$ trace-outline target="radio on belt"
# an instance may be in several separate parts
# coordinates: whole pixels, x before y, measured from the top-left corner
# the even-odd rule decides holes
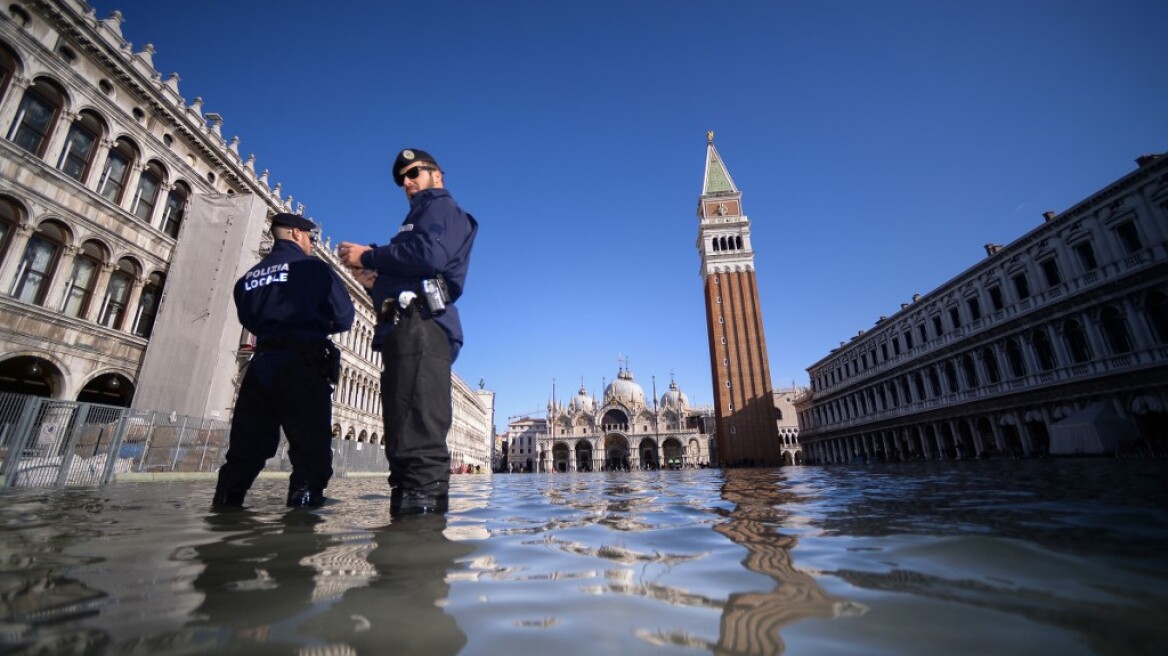
[[[438,316],[445,312],[447,303],[449,300],[449,295],[445,281],[441,276],[422,280],[422,287],[423,295],[429,311],[432,316]]]

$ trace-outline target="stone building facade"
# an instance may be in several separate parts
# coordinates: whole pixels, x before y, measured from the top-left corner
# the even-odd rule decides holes
[[[1062,213],[1046,212],[1044,222],[1008,245],[986,244],[986,258],[925,295],[918,295],[808,368],[811,391],[796,402],[803,450],[809,463],[885,460],[1163,451],[1168,434],[1168,155],[1138,157],[1136,169]]]
[[[27,0],[4,4],[0,16],[0,390],[222,419],[230,417],[240,367],[251,355],[252,340],[237,322],[231,298],[232,283],[271,246],[267,219],[276,212],[303,212],[302,206],[257,168],[255,155],[240,155],[240,138],[222,136],[223,119],[197,98],[188,103],[180,93],[177,73],[164,78],[154,67],[152,45],[136,49],[122,37],[120,12],[101,19],[81,0]],[[382,444],[378,354],[370,346],[376,317],[366,294],[339,263],[326,240],[316,254],[339,271],[358,305],[354,329],[335,338],[342,350],[343,372],[334,397],[335,438]],[[489,462],[493,398],[453,377],[457,451],[468,462]]]

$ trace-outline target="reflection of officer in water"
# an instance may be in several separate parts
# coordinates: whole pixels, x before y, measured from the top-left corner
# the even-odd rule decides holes
[[[354,320],[354,306],[341,280],[326,262],[311,256],[316,239],[315,224],[302,216],[284,213],[272,217],[272,235],[275,241],[272,251],[235,283],[234,298],[241,325],[256,336],[255,352],[241,383],[233,416],[226,462],[220,470],[213,505],[220,508],[238,507],[268,459],[276,454],[281,427],[289,442],[289,455],[292,465],[287,502],[289,506],[320,506],[324,500],[323,494],[331,476],[331,392],[339,371],[339,352],[327,336],[349,330]]]
[[[336,538],[315,529],[324,519],[313,513],[290,512],[278,518],[260,517],[246,511],[212,514],[205,519],[212,533],[220,537],[217,541],[193,547],[205,569],[193,580],[193,587],[204,595],[204,601],[194,613],[198,618],[189,625],[196,633],[198,646],[235,653],[295,653],[295,647],[308,643],[298,629],[304,614],[312,610],[316,571],[310,560],[337,542]]]
[[[304,627],[305,632],[319,637],[331,644],[345,643],[359,654],[422,654],[429,656],[456,655],[466,644],[466,638],[453,619],[440,605],[449,593],[447,574],[474,550],[473,543],[449,540],[444,534],[447,519],[440,515],[425,515],[411,518],[374,530],[375,548],[365,557],[377,572],[367,585],[347,590],[340,601],[326,612],[310,620]]]

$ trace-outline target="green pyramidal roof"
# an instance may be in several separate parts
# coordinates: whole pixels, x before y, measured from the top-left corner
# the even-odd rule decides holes
[[[738,191],[713,143],[710,139],[707,150],[707,160],[702,195],[725,193],[734,193]]]

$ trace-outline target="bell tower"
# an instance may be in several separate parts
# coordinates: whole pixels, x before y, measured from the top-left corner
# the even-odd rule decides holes
[[[778,465],[783,461],[774,412],[769,364],[757,285],[749,219],[742,211],[740,194],[713,143],[713,132],[708,132],[705,170],[697,214],[700,220],[697,246],[701,259],[700,274],[703,280],[716,422],[717,459],[721,466]]]

